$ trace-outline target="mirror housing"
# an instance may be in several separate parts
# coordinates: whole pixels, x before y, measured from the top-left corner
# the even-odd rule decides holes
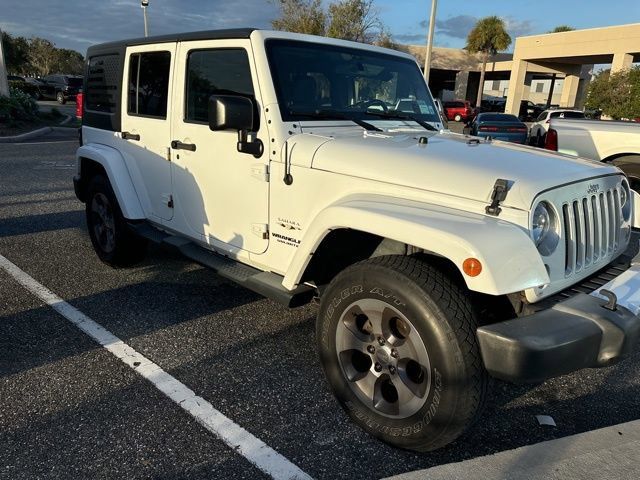
[[[249,132],[256,132],[259,127],[256,101],[251,98],[239,95],[223,94],[214,94],[209,97],[208,110],[209,127],[211,131],[234,130],[238,132],[238,137],[237,148],[238,152],[250,154],[256,158],[260,158],[264,151],[263,143],[252,134],[250,138]]]
[[[255,118],[255,107],[254,103],[250,98],[237,95],[222,95],[214,94],[209,97],[208,112],[209,128],[213,131],[227,130],[246,131],[256,131]]]

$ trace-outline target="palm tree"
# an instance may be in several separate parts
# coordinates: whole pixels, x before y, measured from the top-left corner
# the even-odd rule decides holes
[[[574,28],[568,25],[559,25],[552,30],[547,33],[557,33],[573,31],[575,30]]]
[[[465,48],[470,53],[482,53],[482,65],[478,93],[476,102],[476,106],[480,106],[483,92],[486,64],[490,55],[495,55],[498,51],[505,50],[511,43],[511,38],[506,31],[504,21],[500,18],[496,16],[489,16],[479,20],[469,34],[467,38],[467,44]]]

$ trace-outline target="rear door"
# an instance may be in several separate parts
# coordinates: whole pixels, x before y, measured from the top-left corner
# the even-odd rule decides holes
[[[228,251],[240,249],[255,253],[263,253],[268,245],[268,196],[269,192],[268,173],[269,156],[265,154],[258,158],[237,150],[238,131],[211,131],[208,124],[208,99],[213,94],[236,94],[257,99],[259,116],[261,110],[258,86],[250,41],[243,39],[228,39],[185,42],[178,44],[174,120],[172,127],[172,160],[176,216],[172,227],[190,236],[197,236],[205,242]],[[266,143],[268,138],[265,122],[261,121],[256,137]]]
[[[168,148],[171,134],[170,122],[173,105],[169,100],[171,90],[176,46],[175,42],[132,47],[128,47],[125,61],[122,104],[123,108],[122,119],[121,148],[132,176],[136,181],[137,194],[144,196],[149,202],[141,202],[146,206],[148,218],[159,222],[171,219],[173,215],[173,204],[171,186],[171,168]]]

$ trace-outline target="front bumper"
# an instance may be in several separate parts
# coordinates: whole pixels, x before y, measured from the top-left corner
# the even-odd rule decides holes
[[[640,254],[634,258],[629,269],[591,294],[579,294],[534,314],[482,327],[476,331],[485,368],[493,377],[518,383],[537,382],[584,368],[608,366],[622,359],[634,349],[640,339]],[[605,308],[607,301],[598,293],[603,289],[611,291],[618,297],[615,311]]]

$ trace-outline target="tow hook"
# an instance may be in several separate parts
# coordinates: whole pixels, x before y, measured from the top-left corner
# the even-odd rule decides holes
[[[603,304],[602,307],[611,311],[617,311],[617,297],[615,293],[609,290],[605,289],[601,289],[598,293],[603,296],[607,298],[607,302],[604,306]]]

